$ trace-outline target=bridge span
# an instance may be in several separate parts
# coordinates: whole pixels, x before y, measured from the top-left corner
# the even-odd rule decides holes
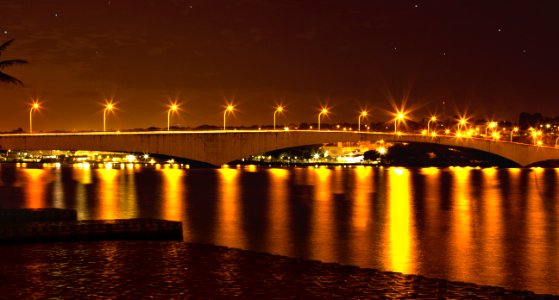
[[[316,144],[341,142],[376,141],[383,140],[387,142],[391,141],[432,143],[451,146],[470,148],[492,153],[508,159],[522,166],[526,166],[536,162],[559,158],[559,150],[552,147],[539,147],[526,144],[470,138],[459,138],[448,136],[432,137],[414,134],[408,134],[396,135],[384,132],[329,131],[303,130],[277,131],[268,130],[245,131],[227,130],[229,131],[193,131],[117,132],[66,133],[14,134],[0,134],[0,150],[79,150],[129,152],[159,154],[190,159],[218,166],[241,158],[263,153],[274,150]]]

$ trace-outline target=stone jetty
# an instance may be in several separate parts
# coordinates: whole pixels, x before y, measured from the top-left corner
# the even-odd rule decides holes
[[[2,209],[0,213],[0,244],[18,243],[49,242],[72,241],[70,242],[85,241],[118,240],[182,240],[182,222],[143,218],[131,219],[99,220],[77,220],[76,211],[65,209]]]

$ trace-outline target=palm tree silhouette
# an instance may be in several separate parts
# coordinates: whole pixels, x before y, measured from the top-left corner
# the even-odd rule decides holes
[[[11,76],[3,72],[2,72],[4,68],[19,64],[25,64],[28,62],[27,61],[19,59],[11,59],[13,60],[8,60],[0,61],[0,82],[10,83],[23,85],[23,82],[14,77]],[[4,50],[15,40],[13,39],[3,43],[0,47],[0,56]]]

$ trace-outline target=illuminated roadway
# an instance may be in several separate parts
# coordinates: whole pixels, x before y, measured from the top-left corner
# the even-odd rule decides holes
[[[460,138],[449,136],[441,136],[433,137],[416,134],[408,134],[396,135],[392,133],[378,132],[295,130],[284,131],[262,130],[229,130],[225,131],[169,131],[143,132],[100,132],[66,133],[8,134],[0,134],[0,150],[80,150],[126,152],[159,154],[190,159],[218,166],[241,158],[259,154],[274,150],[309,145],[340,142],[377,141],[423,142],[482,150],[508,159],[522,166],[551,159],[559,159],[559,149],[549,147],[473,138]]]

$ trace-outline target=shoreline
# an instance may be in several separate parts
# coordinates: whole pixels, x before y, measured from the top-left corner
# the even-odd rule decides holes
[[[527,299],[559,299],[559,295],[549,295],[470,283],[445,280],[358,267],[289,257],[207,244],[167,241],[113,241],[109,242],[55,243],[14,245],[0,246],[0,280],[4,298],[41,298],[46,297],[79,298],[104,297],[145,298],[149,296],[156,298],[222,298],[226,297],[257,298],[387,298],[456,298]]]

